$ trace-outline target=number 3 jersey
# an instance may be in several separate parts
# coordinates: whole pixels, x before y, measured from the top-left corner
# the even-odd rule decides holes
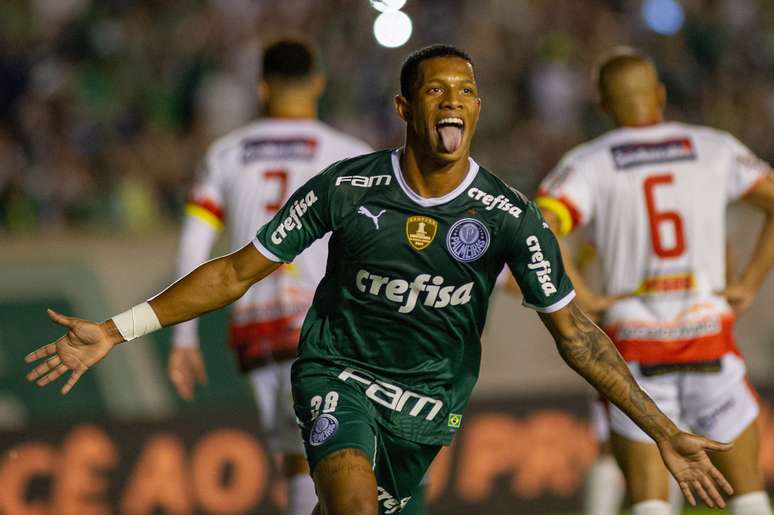
[[[331,376],[345,388],[360,388],[375,408],[377,421],[398,437],[429,444],[448,443],[462,422],[462,413],[478,375],[480,360],[480,336],[484,326],[490,295],[500,272],[506,263],[522,287],[525,305],[546,313],[563,308],[575,294],[564,272],[557,242],[534,204],[470,159],[468,174],[452,192],[440,198],[422,198],[407,185],[400,168],[400,150],[382,151],[337,163],[301,187],[275,217],[259,231],[253,244],[270,260],[290,262],[314,241],[331,231],[327,269],[303,326],[298,358],[293,368],[294,385],[316,376]]]
[[[211,229],[227,228],[232,251],[241,248],[254,238],[255,230],[273,217],[293,192],[321,170],[337,161],[373,151],[369,146],[316,120],[267,118],[235,130],[213,143],[207,152],[201,172],[185,210],[211,227],[208,232],[199,222],[200,230],[186,238],[185,230],[181,246],[179,272],[184,275],[208,258],[216,232]],[[236,352],[242,369],[246,370],[260,366],[271,360],[289,359],[295,357],[301,325],[313,297],[314,290],[324,273],[327,249],[325,241],[316,244],[306,253],[254,286],[232,306],[230,343]],[[190,324],[176,329],[175,342],[196,341],[196,325]]]
[[[769,167],[729,134],[707,128],[677,123],[663,123],[639,128],[619,128],[571,151],[543,181],[537,204],[558,214],[563,234],[578,225],[585,225],[601,259],[605,293],[609,295],[633,294],[631,298],[616,302],[604,315],[604,326],[626,360],[647,364],[713,363],[725,353],[736,351],[732,333],[733,314],[725,299],[713,293],[725,288],[726,226],[726,204],[740,198],[767,175]]]

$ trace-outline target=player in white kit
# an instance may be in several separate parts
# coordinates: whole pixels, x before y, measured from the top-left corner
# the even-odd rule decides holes
[[[542,184],[538,202],[556,233],[565,235],[577,226],[587,226],[597,248],[604,274],[604,297],[629,296],[609,304],[601,321],[640,383],[669,417],[712,439],[735,442],[731,452],[711,456],[715,464],[736,490],[729,506],[733,515],[772,515],[759,466],[757,420],[759,410],[756,395],[747,381],[745,365],[732,334],[735,316],[747,309],[774,262],[774,184],[770,168],[731,135],[714,129],[664,121],[665,90],[650,59],[628,49],[613,52],[599,67],[598,84],[601,104],[618,128],[569,152]],[[634,515],[669,515],[667,470],[659,463],[657,446],[618,409],[610,407],[613,450],[624,473]],[[739,198],[762,211],[766,218],[754,251],[738,282],[725,284],[726,205]],[[568,266],[579,298],[595,305],[595,299],[569,262]]]
[[[586,475],[583,494],[583,515],[619,515],[624,501],[626,484],[613,454],[610,441],[609,404],[605,398],[594,392],[589,396],[589,410],[590,428],[598,446],[598,454]],[[586,231],[581,229],[572,232],[568,237],[562,238],[562,253],[569,258],[574,255],[574,262],[585,284],[589,286],[590,291],[602,291],[602,273],[594,244],[584,239]],[[608,307],[621,297],[595,295],[591,304],[585,307],[598,324]],[[683,512],[684,498],[676,482],[670,475],[670,486],[669,499],[672,515],[679,515]],[[727,265],[726,276],[730,278]],[[569,243],[569,249],[563,244]]]
[[[267,117],[236,130],[215,141],[208,149],[198,178],[187,203],[178,259],[178,274],[183,277],[209,258],[212,247],[220,230],[227,226],[231,250],[237,250],[254,238],[255,230],[270,220],[291,194],[321,170],[339,160],[371,152],[367,144],[336,130],[317,120],[317,104],[324,87],[324,79],[318,71],[315,52],[311,46],[299,40],[289,39],[274,42],[264,50],[260,96],[265,105]],[[282,457],[283,471],[288,481],[288,505],[285,513],[292,515],[309,515],[317,502],[293,408],[290,386],[290,365],[295,357],[301,326],[318,284],[324,273],[327,256],[327,239],[317,241],[291,264],[282,267],[253,287],[232,305],[229,344],[237,356],[240,368],[249,378],[252,384],[264,435],[271,453]],[[192,399],[194,383],[207,381],[199,346],[196,319],[175,327],[173,337],[174,348],[169,361],[169,376],[181,397]]]

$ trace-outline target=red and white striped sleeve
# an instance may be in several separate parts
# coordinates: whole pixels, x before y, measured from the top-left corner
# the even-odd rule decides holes
[[[542,209],[550,210],[556,214],[560,223],[558,236],[566,235],[578,226],[587,224],[593,216],[594,200],[593,193],[594,189],[591,183],[593,179],[584,169],[584,164],[582,160],[567,156],[541,182],[536,200],[537,205]]]

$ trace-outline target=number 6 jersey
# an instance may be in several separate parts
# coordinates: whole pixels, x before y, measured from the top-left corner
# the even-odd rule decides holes
[[[567,233],[578,225],[585,225],[601,259],[605,293],[609,295],[634,294],[629,298],[616,303],[605,313],[604,326],[626,360],[652,364],[672,364],[713,361],[729,351],[736,351],[732,333],[733,314],[725,299],[713,293],[725,288],[726,204],[741,197],[767,175],[769,167],[729,134],[708,128],[676,123],[664,123],[651,126],[616,129],[569,152],[542,183],[537,203],[559,215],[561,233]]]

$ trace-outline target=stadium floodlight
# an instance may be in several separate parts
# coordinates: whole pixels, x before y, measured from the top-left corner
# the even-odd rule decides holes
[[[373,8],[381,12],[388,12],[397,11],[401,9],[405,4],[407,0],[369,0]]]
[[[412,34],[412,22],[408,15],[400,11],[382,12],[375,20],[373,29],[374,35],[378,43],[384,47],[393,48],[399,47],[406,43]]]
[[[660,34],[667,35],[672,35],[678,32],[682,28],[685,17],[683,8],[678,0],[645,0],[642,5],[641,10],[641,14],[646,25],[652,30]]]

